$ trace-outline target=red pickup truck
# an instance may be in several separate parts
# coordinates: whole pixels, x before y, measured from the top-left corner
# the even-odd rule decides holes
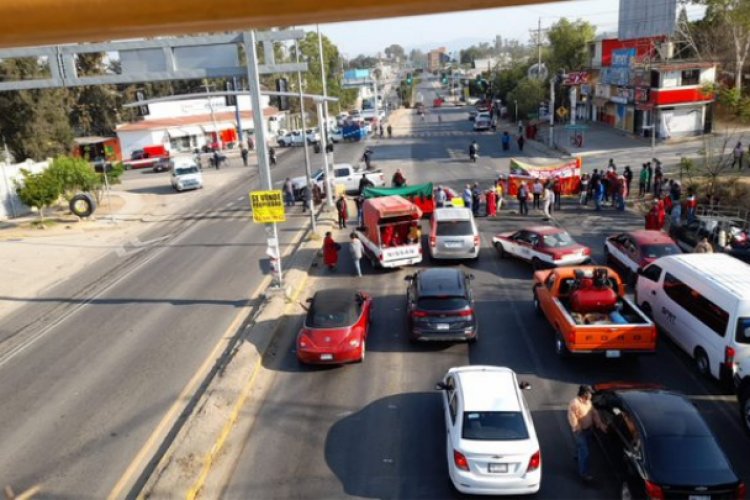
[[[625,287],[619,276],[607,267],[581,266],[560,268],[544,271],[537,271],[534,275],[534,306],[538,313],[545,316],[553,328],[555,335],[555,350],[559,356],[564,357],[570,354],[602,354],[609,358],[620,358],[623,354],[654,353],[656,349],[657,329],[653,322],[632,302],[625,297]]]
[[[125,168],[126,169],[152,168],[159,160],[170,157],[169,151],[162,145],[154,145],[152,146],[147,146],[142,149],[135,150],[131,154],[131,159],[122,162]]]

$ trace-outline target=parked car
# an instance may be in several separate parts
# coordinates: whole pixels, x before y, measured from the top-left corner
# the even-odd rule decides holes
[[[450,207],[435,209],[430,220],[429,250],[431,259],[478,259],[480,251],[480,237],[471,209]]]
[[[501,233],[493,237],[493,243],[501,258],[512,256],[531,263],[535,270],[549,267],[586,264],[591,261],[591,251],[588,247],[578,244],[565,230],[552,226],[532,226],[518,231]]]
[[[742,219],[727,217],[701,217],[693,221],[680,225],[674,225],[669,228],[670,235],[683,250],[691,253],[702,238],[706,237],[711,244],[715,251],[728,254],[750,264],[750,239],[745,228],[746,222]],[[719,243],[719,233],[722,229],[726,233],[726,244],[723,248]]]
[[[334,185],[343,184],[346,192],[354,192],[358,190],[362,177],[366,177],[372,185],[377,187],[385,185],[385,179],[381,170],[364,170],[358,169],[349,164],[333,164],[331,171]],[[297,199],[301,199],[302,191],[306,182],[306,176],[301,176],[290,179],[291,180]],[[323,190],[325,187],[325,173],[323,169],[320,169],[311,175],[311,180],[319,185]]]
[[[473,130],[476,131],[486,131],[491,129],[492,125],[492,121],[487,118],[481,118],[477,116],[474,121]]]
[[[633,285],[637,279],[638,271],[659,258],[668,255],[676,255],[683,252],[665,232],[652,230],[638,230],[618,234],[605,239],[604,252],[607,264],[616,267],[622,274],[624,280],[628,285]]]
[[[729,385],[734,378],[739,361],[750,357],[750,266],[730,256],[723,254],[684,254],[664,257],[649,265],[639,274],[635,289],[635,300],[642,310],[683,350],[694,359],[698,371],[705,376],[711,376]]]
[[[298,146],[302,146],[304,143],[306,135],[300,130],[295,130],[277,138],[277,142],[279,146],[284,147]]]
[[[190,189],[198,189],[203,188],[203,181],[202,174],[198,166],[192,158],[175,158],[171,176],[171,184],[173,189],[179,192]]]
[[[449,476],[455,488],[461,493],[491,495],[517,495],[538,493],[542,478],[542,457],[533,419],[521,390],[531,388],[528,383],[519,383],[515,372],[505,367],[474,365],[451,368],[435,388],[442,392],[443,414],[446,427],[446,454]]]
[[[168,171],[172,169],[174,165],[173,161],[168,158],[161,158],[153,164],[152,171],[155,172],[161,172]]]
[[[411,341],[467,341],[472,343],[478,341],[478,323],[474,308],[474,298],[471,286],[472,275],[467,275],[463,270],[456,268],[428,268],[404,278],[409,284],[407,288],[407,317]]]
[[[330,130],[329,129],[328,135],[327,137],[329,142],[336,143],[343,142],[344,138],[344,134],[342,129],[338,128],[334,128]]]
[[[681,394],[655,388],[610,384],[596,385],[592,402],[607,426],[606,433],[596,429],[598,440],[608,457],[607,463],[612,464],[621,480],[620,497],[658,499],[673,498],[696,499],[723,498],[746,498],[746,486],[739,478],[718,442],[694,404]]]
[[[336,364],[365,361],[366,342],[370,327],[373,300],[368,294],[339,288],[317,291],[313,296],[307,300],[309,305],[303,326],[297,335],[296,348],[298,360],[303,363],[314,364]]]

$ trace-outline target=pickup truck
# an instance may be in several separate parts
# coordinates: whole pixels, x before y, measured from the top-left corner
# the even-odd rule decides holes
[[[143,168],[153,168],[160,160],[165,159],[169,160],[170,154],[163,146],[159,145],[155,146],[148,146],[142,149],[134,150],[131,154],[131,158],[122,162],[124,167],[126,170]]]
[[[423,212],[414,204],[400,196],[386,196],[364,200],[363,209],[363,225],[355,230],[363,245],[365,256],[369,259],[373,268],[397,268],[422,262],[422,248],[421,243],[415,233],[420,235],[419,222]]]
[[[625,287],[619,276],[609,268],[597,266],[576,266],[535,272],[533,289],[534,307],[538,314],[545,316],[554,329],[555,337],[555,351],[561,358],[573,354],[601,354],[609,358],[619,358],[625,354],[655,353],[656,348],[657,330],[655,325],[635,304],[625,297]]]
[[[360,182],[363,176],[371,181],[374,187],[380,187],[385,185],[385,179],[381,170],[366,171],[358,169],[349,164],[335,164],[332,168],[332,175],[334,184],[344,184],[346,192],[357,192],[359,189]],[[291,179],[296,198],[301,199],[306,180],[305,175]],[[325,174],[322,168],[312,174],[311,179],[322,189],[324,189],[325,181]]]

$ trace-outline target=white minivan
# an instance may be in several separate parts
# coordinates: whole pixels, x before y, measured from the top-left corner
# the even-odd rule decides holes
[[[710,375],[724,382],[731,382],[737,370],[738,361],[750,357],[750,265],[723,253],[674,255],[660,258],[639,272],[635,293],[635,301],[675,343],[693,358],[699,371],[705,375]]]
[[[179,192],[190,189],[199,189],[203,187],[203,181],[202,174],[194,159],[187,157],[179,157],[174,159],[174,165],[172,169],[171,180],[171,185],[174,190]]]
[[[436,208],[431,217],[430,224],[429,247],[430,257],[434,259],[478,259],[480,250],[480,236],[471,210],[467,208],[455,207],[447,207],[445,208]]]

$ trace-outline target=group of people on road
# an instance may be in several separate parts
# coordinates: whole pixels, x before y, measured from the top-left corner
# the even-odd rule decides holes
[[[562,186],[562,180],[558,177],[543,180],[538,178],[531,182],[521,182],[516,189],[516,199],[518,203],[519,210],[518,211],[520,215],[528,215],[529,211],[528,205],[530,200],[532,201],[532,208],[543,211],[545,220],[551,219],[554,210],[561,210]]]
[[[659,230],[663,229],[666,219],[666,215],[670,215],[670,226],[680,225],[682,223],[683,209],[684,209],[686,220],[689,223],[695,220],[698,206],[698,200],[692,188],[688,188],[687,196],[683,202],[682,197],[682,191],[681,184],[677,181],[671,179],[667,181],[667,188],[662,192],[660,197],[653,198],[652,205],[645,217],[645,229],[650,230]]]

